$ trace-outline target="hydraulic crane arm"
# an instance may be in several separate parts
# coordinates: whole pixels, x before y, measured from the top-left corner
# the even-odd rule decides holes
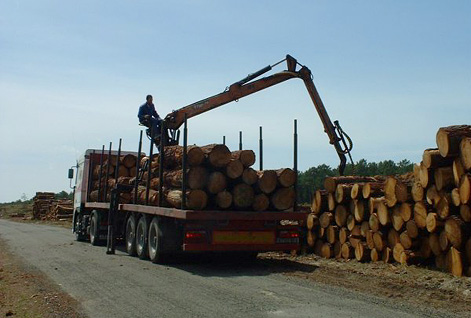
[[[339,173],[343,175],[346,163],[346,155],[348,154],[351,160],[350,152],[353,146],[351,139],[343,131],[336,120],[335,125],[331,122],[323,103],[312,80],[312,73],[307,67],[300,64],[288,54],[285,59],[273,65],[264,68],[229,86],[224,92],[183,107],[167,115],[165,119],[167,128],[175,130],[179,128],[184,122],[185,114],[188,119],[220,106],[239,99],[246,96],[293,78],[299,78],[303,80],[328,136],[330,143],[334,145],[340,159]],[[287,64],[287,70],[283,71],[255,80],[254,79],[271,70],[271,68],[286,60]],[[302,68],[295,70],[299,64]]]

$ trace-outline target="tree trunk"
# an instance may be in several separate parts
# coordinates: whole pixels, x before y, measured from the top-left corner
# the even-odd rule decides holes
[[[348,198],[350,198],[351,194],[351,190],[353,186],[353,184],[338,184],[336,189],[335,192],[335,198],[337,203],[341,203]]]
[[[464,222],[470,223],[471,221],[471,207],[468,205],[461,205],[460,208],[460,215]]]
[[[341,176],[339,177],[326,177],[324,181],[324,188],[330,193],[334,193],[336,189],[338,184],[351,184],[359,182],[377,182],[378,178],[366,176]]]
[[[357,261],[364,262],[369,260],[370,256],[370,252],[368,248],[367,247],[365,242],[360,242],[356,245],[355,250],[355,259],[356,257]]]
[[[202,190],[188,190],[186,193],[186,208],[192,210],[201,210],[207,207],[208,195]],[[171,190],[166,193],[166,200],[172,207],[177,208],[181,208],[182,196],[182,190]]]
[[[326,228],[333,222],[334,218],[332,213],[330,212],[325,212],[321,214],[319,219],[320,225],[322,228]]]
[[[393,247],[398,243],[400,243],[400,234],[396,231],[393,229],[389,229],[388,234],[388,246]]]
[[[447,235],[445,230],[442,230],[439,235],[439,241],[440,247],[442,251],[442,252],[446,252],[449,248],[450,246],[450,242]]]
[[[296,194],[293,187],[288,187],[290,188],[280,188],[274,192],[271,196],[270,200],[273,207],[277,210],[283,210],[292,209],[294,206],[295,201],[296,197]]]
[[[455,276],[461,277],[463,274],[463,266],[462,253],[454,247],[451,247],[449,252],[447,256],[449,271]]]
[[[236,208],[243,209],[250,207],[251,207],[254,201],[254,191],[252,187],[244,183],[240,183],[236,185],[235,185],[232,191],[233,199],[233,203]]]
[[[424,198],[424,189],[421,185],[420,183],[416,182],[412,185],[411,193],[413,201],[418,202],[418,201],[422,201]]]
[[[383,204],[379,204],[377,210],[377,214],[379,222],[381,225],[386,226],[391,223],[390,212],[387,206]]]
[[[452,168],[453,170],[453,175],[456,188],[457,187],[459,187],[461,178],[465,173],[465,171],[462,161],[458,156],[453,162]]]
[[[444,226],[444,222],[440,220],[437,214],[438,213],[428,213],[426,219],[426,225],[427,231],[431,233],[436,232],[436,231]]]
[[[226,176],[230,178],[230,179],[234,179],[238,178],[243,175],[244,169],[244,168],[240,160],[232,159],[229,163],[226,168]]]
[[[343,258],[347,260],[352,259],[355,255],[355,250],[350,243],[351,242],[344,242],[346,243],[342,244],[341,250],[341,254]]]
[[[445,229],[446,235],[450,243],[456,248],[461,248],[466,241],[468,237],[469,233],[469,227],[465,224],[463,220],[457,216],[452,216],[446,220],[445,225]]]
[[[258,181],[258,177],[257,173],[254,169],[250,168],[245,168],[242,174],[242,181],[247,184],[249,185],[253,185],[254,184]]]
[[[248,167],[252,166],[255,162],[256,158],[254,151],[250,150],[241,150],[237,151],[233,151],[231,154],[232,159],[240,160],[244,167]]]
[[[471,126],[467,125],[457,125],[453,126],[443,127],[439,129],[436,135],[436,139],[437,145],[441,155],[445,157],[459,156],[460,144],[461,140],[467,137],[471,137]]]
[[[354,184],[353,184],[350,195],[351,199],[360,199],[362,196],[362,189],[365,184],[366,183],[356,183]]]
[[[313,213],[311,213],[307,215],[306,224],[306,226],[308,230],[314,230],[319,224],[319,219],[317,215]]]
[[[135,155],[131,154],[127,154],[127,155],[121,157],[121,162],[125,167],[129,169],[136,168],[137,159]]]
[[[343,244],[348,241],[347,240],[350,233],[349,232],[347,228],[343,227],[339,229],[339,240],[341,244]]]
[[[252,205],[252,209],[255,211],[266,211],[269,207],[270,201],[267,195],[261,193],[254,196],[254,201]]]
[[[372,262],[376,262],[380,260],[380,253],[377,249],[373,248],[372,250],[371,248],[370,254],[370,258]]]
[[[216,194],[220,192],[226,188],[227,186],[227,182],[226,177],[223,173],[218,171],[214,171],[209,175],[208,179],[207,188],[208,192],[212,194]]]
[[[258,180],[257,184],[260,191],[266,194],[270,194],[271,193],[276,189],[277,183],[277,175],[275,171],[273,170],[265,170],[263,171],[259,171],[257,172],[258,176]]]
[[[380,223],[378,217],[376,213],[374,213],[370,215],[369,222],[370,229],[374,232],[377,232],[379,229]]]
[[[424,150],[422,161],[425,167],[429,169],[430,168],[435,168],[447,166],[451,166],[452,162],[453,162],[453,158],[446,158],[442,157],[438,148],[430,148],[432,149],[428,149]]]
[[[453,170],[452,166],[449,166],[445,167],[441,167],[436,169],[434,173],[434,179],[437,190],[439,191],[443,189],[447,189],[451,188],[454,184],[454,181]]]
[[[464,174],[461,178],[460,183],[459,190],[461,202],[462,204],[466,204],[470,201],[471,193],[471,175],[469,174]]]
[[[408,234],[409,237],[413,239],[417,238],[419,235],[419,229],[416,224],[414,220],[409,220],[406,224],[406,230]]]
[[[335,223],[340,227],[346,226],[347,221],[348,213],[346,209],[343,205],[338,205],[335,210]]]
[[[311,206],[311,211],[317,214],[319,214],[319,213],[327,208],[327,191],[323,190],[317,190],[314,195],[313,198]]]
[[[396,207],[393,208],[391,216],[391,222],[393,227],[396,231],[400,231],[402,228],[404,224],[404,222],[403,217],[402,217],[400,208],[396,206]]]
[[[364,201],[356,200],[354,200],[354,209],[353,213],[354,217],[357,222],[360,222],[367,219],[367,213],[365,212]]]
[[[378,231],[373,234],[373,238],[374,246],[377,251],[381,251],[385,248],[387,244],[386,237],[383,232]]]
[[[221,168],[226,166],[230,162],[231,158],[231,153],[227,147],[227,146],[220,144],[212,144],[205,146],[201,147],[201,149],[204,153],[205,157],[210,165],[216,168]]]
[[[293,170],[289,168],[286,168],[282,169],[276,170],[278,180],[278,184],[279,184],[283,187],[290,187],[294,185],[296,181],[296,172]]]
[[[333,244],[338,240],[339,230],[338,226],[334,225],[330,225],[327,229],[326,231],[327,241],[331,244]]]
[[[199,189],[203,189],[207,185],[208,179],[208,172],[206,168],[202,166],[196,166],[190,168],[187,173],[187,185],[189,188],[194,190]],[[164,173],[164,184],[170,187],[178,188],[182,188],[183,176],[183,170],[179,169],[181,170],[177,170],[169,171]]]
[[[383,196],[384,194],[384,182],[366,182],[362,188],[362,194],[364,199],[367,199],[371,197],[376,197]]]
[[[419,181],[420,185],[424,188],[427,188],[429,184],[432,184],[433,182],[433,174],[432,170],[431,170],[426,167],[421,163],[420,166],[419,177]]]
[[[226,209],[232,206],[232,195],[229,191],[225,190],[223,190],[216,195],[216,204],[219,208]]]
[[[426,227],[427,208],[424,202],[416,202],[414,205],[414,220],[417,226],[417,227],[422,229]]]
[[[412,209],[413,209],[411,204],[407,202],[405,202],[401,204],[399,208],[402,219],[406,222],[410,220],[412,216]]]

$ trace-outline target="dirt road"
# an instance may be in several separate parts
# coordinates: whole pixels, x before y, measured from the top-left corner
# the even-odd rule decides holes
[[[437,317],[442,315],[432,311],[421,310],[395,302],[317,283],[288,274],[294,272],[311,272],[316,270],[315,266],[304,265],[278,260],[260,260],[247,264],[214,263],[207,261],[192,262],[187,260],[168,266],[157,265],[131,257],[121,251],[112,256],[106,255],[104,247],[94,247],[89,244],[74,241],[70,230],[56,227],[19,223],[0,220],[0,237],[12,252],[18,255],[44,273],[56,284],[81,303],[84,311],[90,318],[123,317],[312,317]]]

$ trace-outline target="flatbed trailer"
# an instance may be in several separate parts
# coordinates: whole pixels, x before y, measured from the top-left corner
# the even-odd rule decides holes
[[[123,204],[113,201],[113,193],[108,200],[105,195],[102,202],[91,202],[90,197],[91,182],[93,166],[103,162],[111,155],[140,153],[113,151],[108,151],[88,149],[77,165],[77,175],[74,202],[73,231],[77,240],[89,240],[94,245],[103,245],[106,241],[109,252],[113,253],[115,242],[124,241],[127,253],[131,255],[136,255],[143,259],[149,258],[155,263],[168,261],[174,254],[202,252],[222,252],[253,257],[259,252],[300,250],[300,221],[305,220],[306,214],[302,212],[268,211],[260,212],[253,211],[209,210],[191,210],[139,204]]]

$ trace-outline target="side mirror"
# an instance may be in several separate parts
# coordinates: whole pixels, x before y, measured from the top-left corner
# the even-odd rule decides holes
[[[73,179],[74,177],[74,169],[72,168],[71,167],[68,171],[68,177],[69,179]]]

